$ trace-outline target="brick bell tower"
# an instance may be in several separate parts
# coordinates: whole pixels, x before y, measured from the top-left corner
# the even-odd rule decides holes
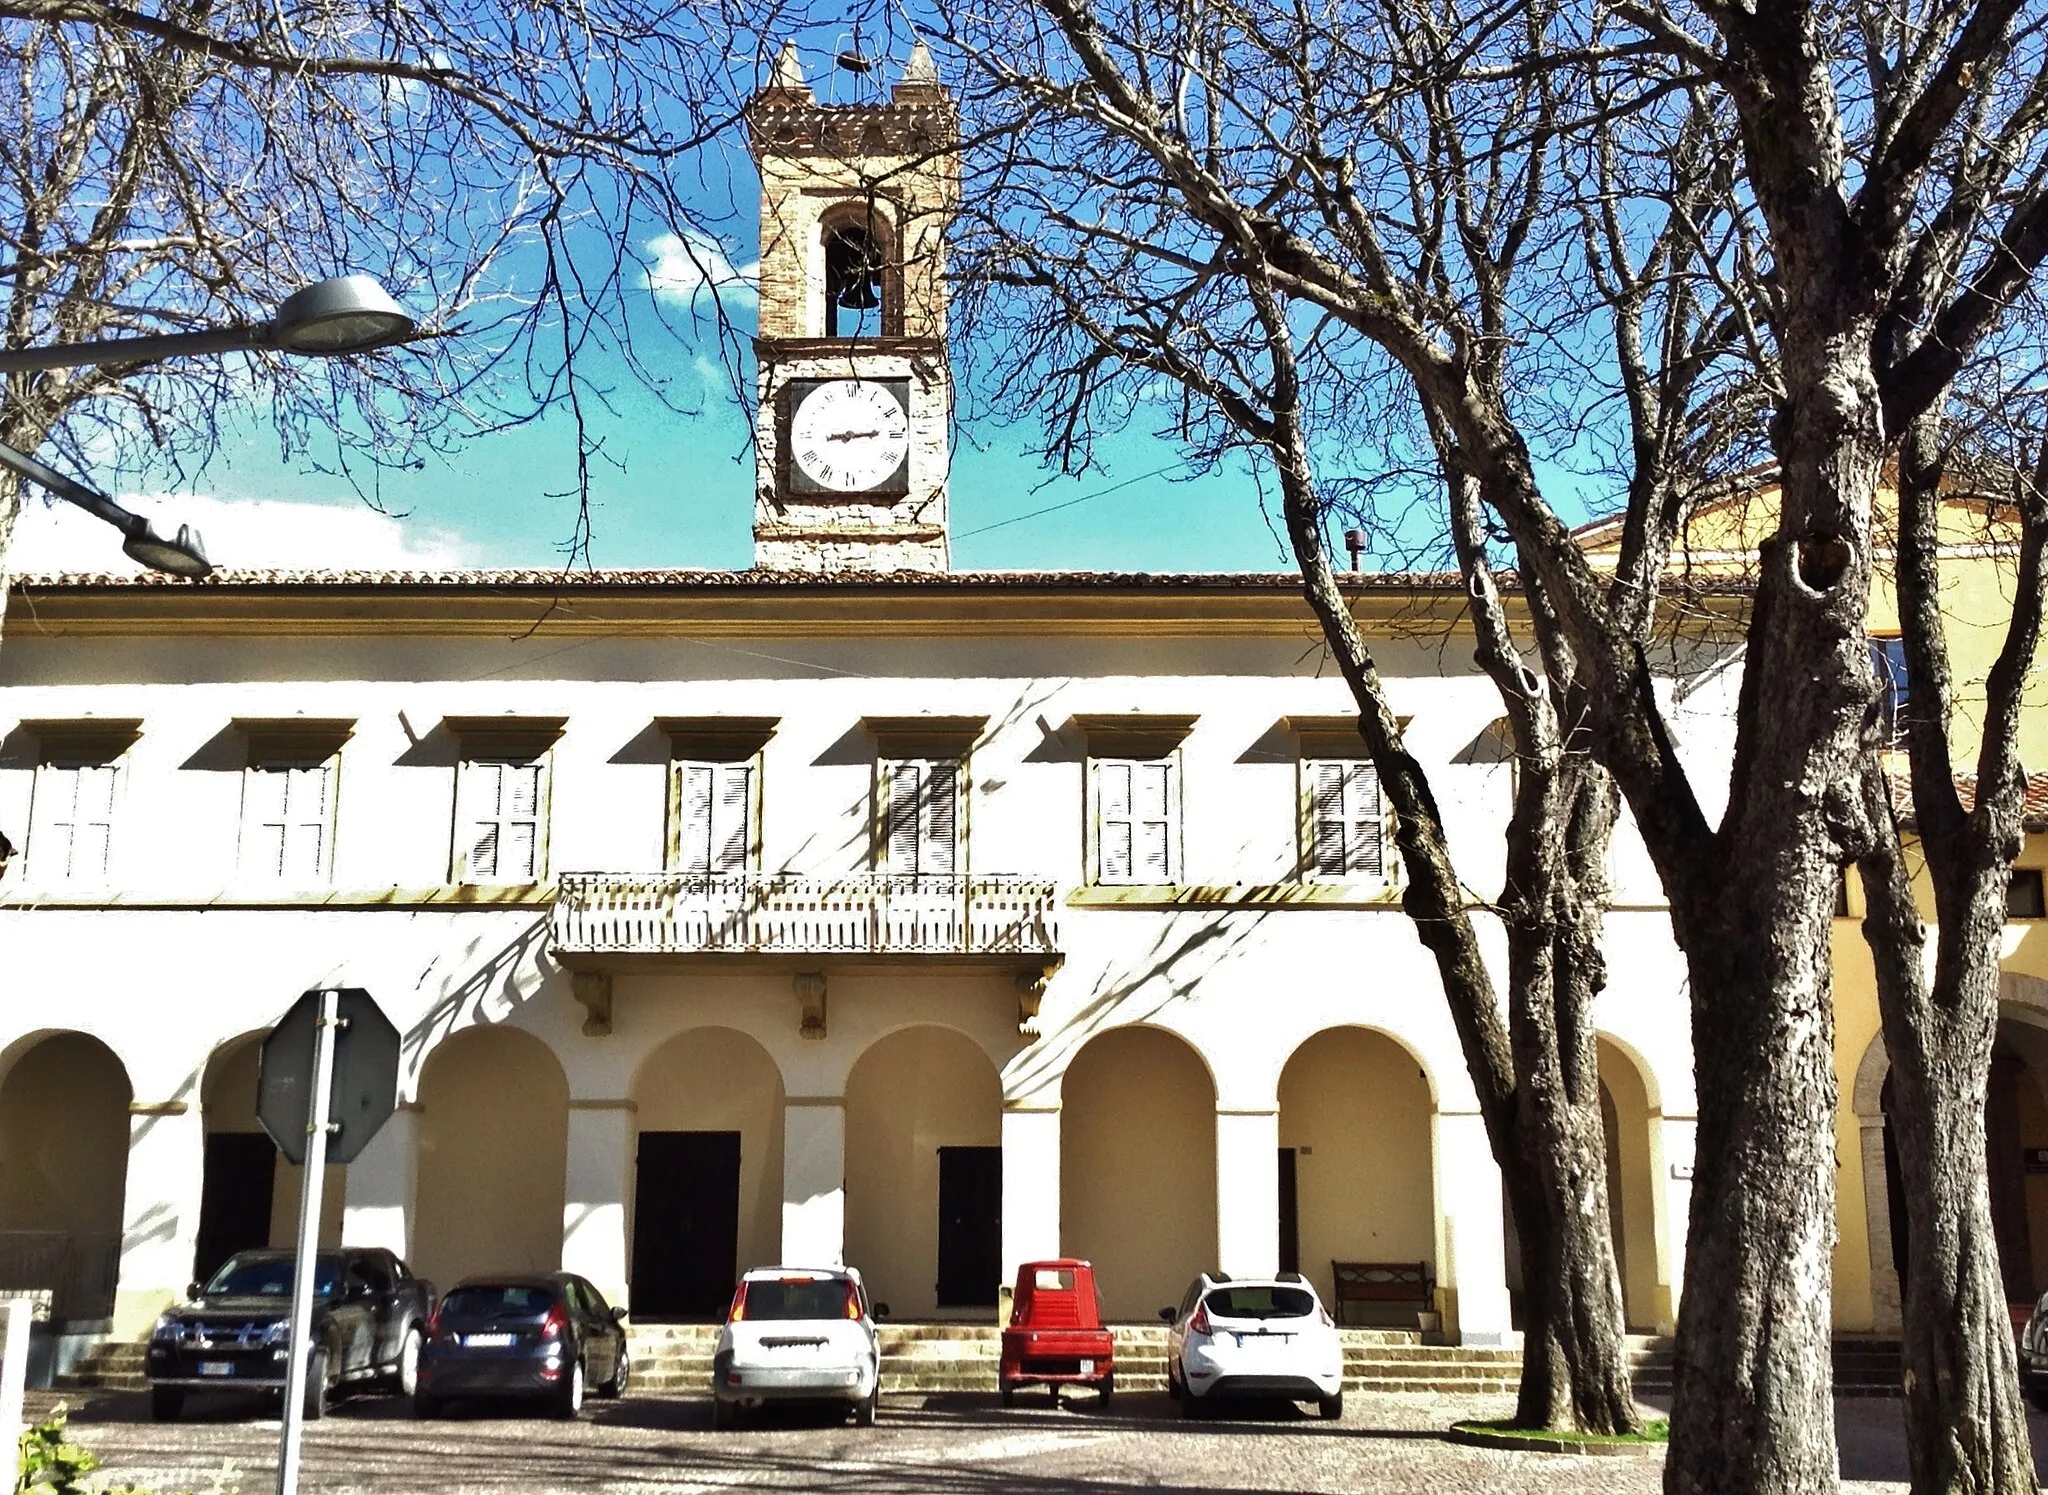
[[[747,106],[748,141],[762,181],[759,307],[755,565],[762,569],[831,575],[945,571],[949,564],[947,521],[951,378],[947,359],[943,237],[958,197],[957,114],[925,46],[919,41],[885,104],[822,105],[805,79],[795,44],[784,45],[770,83]]]

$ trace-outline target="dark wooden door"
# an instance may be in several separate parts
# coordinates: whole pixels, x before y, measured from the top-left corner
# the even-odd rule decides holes
[[[277,1149],[267,1133],[215,1133],[205,1136],[201,1204],[193,1269],[194,1277],[203,1281],[235,1252],[269,1246]]]
[[[1278,1151],[1278,1270],[1283,1273],[1300,1271],[1298,1211],[1297,1158],[1296,1149],[1284,1147]]]
[[[993,1307],[998,1300],[1001,1272],[1002,1148],[956,1146],[939,1148],[939,1219],[937,1305],[941,1307]]]
[[[741,1135],[738,1131],[641,1132],[638,1143],[631,1285],[635,1319],[717,1320],[725,1315],[736,1282]]]

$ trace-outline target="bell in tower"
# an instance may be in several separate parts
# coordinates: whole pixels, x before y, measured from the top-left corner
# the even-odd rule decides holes
[[[762,180],[755,566],[764,569],[838,576],[947,569],[948,436],[953,394],[946,345],[944,237],[958,194],[957,116],[924,44],[919,41],[886,102],[822,104],[806,80],[794,44],[784,46],[770,82],[747,106],[748,140]]]

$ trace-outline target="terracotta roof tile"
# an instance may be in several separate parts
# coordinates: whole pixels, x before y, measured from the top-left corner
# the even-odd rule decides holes
[[[2030,832],[2048,831],[2048,772],[2027,774],[2023,814],[2023,827]],[[1894,811],[1903,827],[1913,830],[1916,826],[1909,773],[1901,768],[1887,771],[1887,779]],[[1954,787],[1966,810],[1974,806],[1977,781],[1976,774],[1957,774]]]

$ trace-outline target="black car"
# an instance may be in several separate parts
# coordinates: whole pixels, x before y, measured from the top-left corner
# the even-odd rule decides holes
[[[608,1399],[623,1394],[631,1369],[622,1309],[610,1308],[593,1284],[569,1272],[546,1275],[505,1274],[467,1278],[448,1292],[433,1313],[420,1362],[414,1405],[418,1417],[436,1417],[453,1398],[515,1396],[541,1399],[559,1416],[573,1418],[579,1414],[587,1388]]]
[[[190,1303],[162,1314],[151,1334],[145,1362],[153,1417],[161,1421],[176,1420],[189,1392],[197,1390],[257,1390],[281,1395],[286,1383],[290,1307],[295,1257],[290,1251],[237,1252],[205,1283],[189,1287]],[[374,1383],[401,1394],[412,1394],[433,1289],[389,1250],[346,1249],[318,1254],[305,1395],[305,1417],[319,1419],[336,1387]]]

